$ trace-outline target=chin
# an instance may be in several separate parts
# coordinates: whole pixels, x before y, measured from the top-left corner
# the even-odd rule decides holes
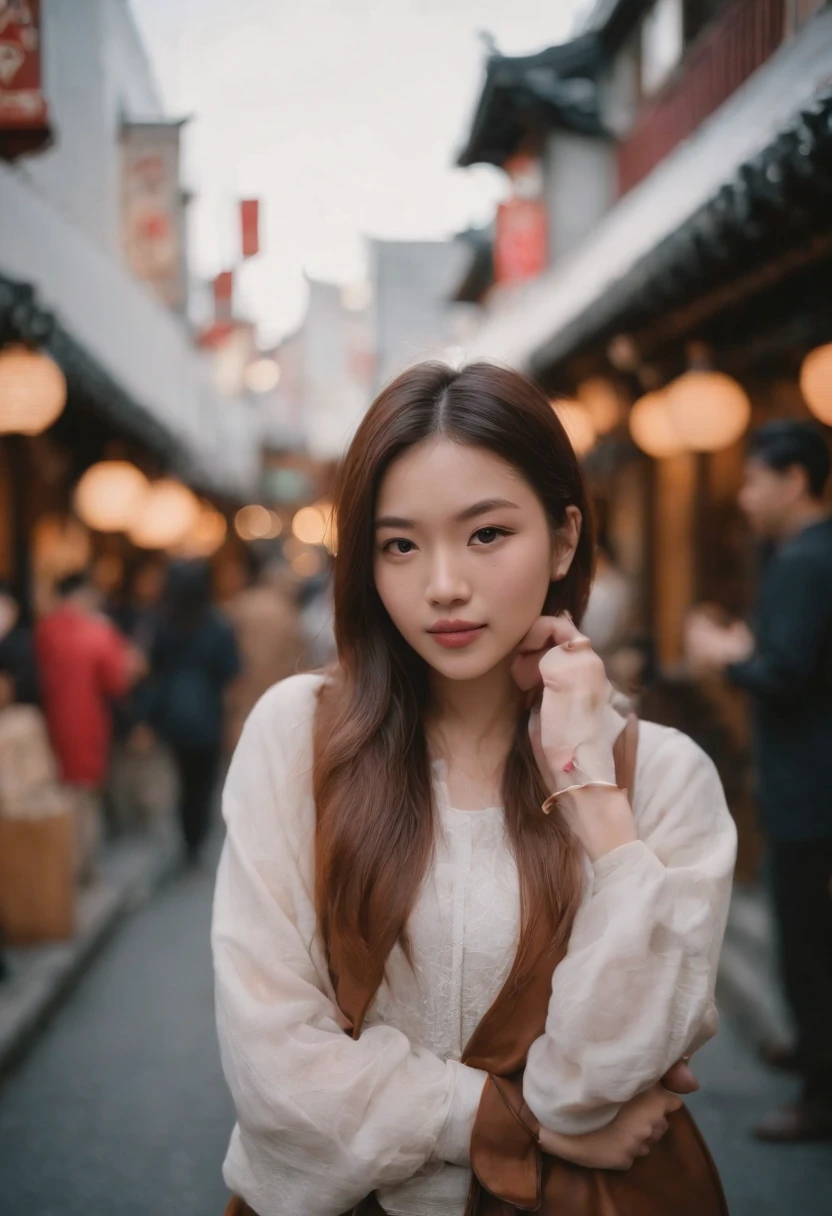
[[[446,679],[456,681],[468,681],[480,679],[502,663],[507,656],[501,654],[487,653],[475,654],[461,651],[451,652],[429,655],[421,654],[432,670]]]

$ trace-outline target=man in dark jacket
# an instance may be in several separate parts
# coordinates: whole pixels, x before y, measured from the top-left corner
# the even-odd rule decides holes
[[[689,653],[703,665],[718,669],[752,696],[758,801],[766,830],[783,980],[799,1037],[792,1060],[805,1082],[800,1102],[768,1115],[755,1130],[760,1139],[785,1142],[832,1137],[832,518],[822,497],[830,470],[830,457],[823,435],[813,424],[789,420],[769,423],[753,434],[739,504],[758,535],[771,546],[759,593],[753,634],[740,623],[724,630],[702,618],[690,626]],[[789,1064],[785,1051],[777,1062]]]

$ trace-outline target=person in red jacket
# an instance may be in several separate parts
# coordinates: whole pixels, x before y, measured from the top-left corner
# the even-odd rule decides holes
[[[143,660],[115,627],[98,612],[97,594],[85,573],[79,572],[67,576],[57,584],[58,606],[35,626],[35,648],[40,677],[43,708],[62,780],[77,789],[78,871],[81,882],[87,882],[94,876],[100,837],[100,792],[109,764],[112,729],[111,701],[123,697],[141,673]]]

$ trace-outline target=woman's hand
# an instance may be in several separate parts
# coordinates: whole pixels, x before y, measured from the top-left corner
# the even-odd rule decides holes
[[[648,1155],[651,1148],[668,1130],[667,1115],[679,1109],[683,1104],[680,1098],[657,1083],[645,1092],[625,1103],[610,1124],[600,1130],[576,1136],[561,1135],[541,1128],[539,1135],[540,1146],[544,1152],[585,1167],[626,1171],[631,1167],[636,1158]]]
[[[532,697],[540,696],[540,708],[530,711],[529,730],[534,756],[549,790],[555,792],[597,781],[615,786],[615,765],[611,741],[604,730],[604,710],[608,702],[610,689],[602,662],[568,616],[540,618],[521,643],[512,670],[516,683]],[[635,822],[625,794],[615,788],[599,788],[591,784],[584,790],[578,789],[558,800],[558,808],[593,863],[620,846],[638,839]]]
[[[604,710],[609,700],[610,688],[602,660],[595,654],[588,639],[581,634],[568,616],[540,617],[520,644],[512,670],[515,682],[532,697],[540,694],[539,709],[533,709],[530,716],[530,733],[536,758],[549,787],[553,792],[586,780],[614,781],[614,763],[611,745],[604,732]],[[581,772],[576,772],[570,767],[574,757],[578,760]]]

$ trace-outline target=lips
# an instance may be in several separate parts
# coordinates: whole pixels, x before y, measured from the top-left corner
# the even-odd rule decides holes
[[[438,644],[446,648],[461,648],[474,642],[485,629],[485,625],[462,620],[440,620],[428,631]]]

